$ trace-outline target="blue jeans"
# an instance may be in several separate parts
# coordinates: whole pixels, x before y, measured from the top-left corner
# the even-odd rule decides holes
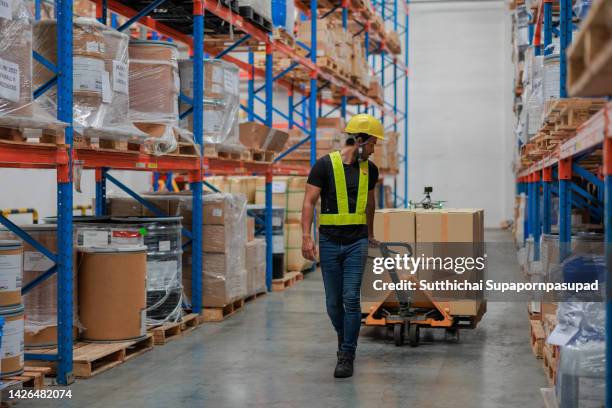
[[[340,346],[340,351],[355,353],[361,322],[360,292],[362,279],[367,257],[368,239],[364,238],[350,244],[341,244],[334,241],[321,234],[319,240],[320,263],[325,290],[327,312],[338,335]]]

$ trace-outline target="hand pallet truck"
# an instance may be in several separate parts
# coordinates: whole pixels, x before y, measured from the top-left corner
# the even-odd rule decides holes
[[[444,328],[446,341],[459,342],[459,328],[474,328],[485,310],[480,313],[477,321],[472,317],[453,316],[449,314],[449,307],[448,302],[434,300],[430,293],[420,291],[424,296],[425,300],[413,301],[410,291],[396,290],[397,302],[390,301],[386,299],[373,305],[364,320],[366,326],[392,326],[395,346],[402,346],[407,336],[410,346],[415,347],[419,345],[421,327],[438,328]],[[410,244],[399,242],[380,243],[380,250],[383,257],[392,257],[400,253],[390,248],[401,249],[406,251],[409,257],[413,254]],[[401,281],[395,268],[388,270],[392,282],[396,284]],[[416,282],[413,276],[407,279]]]

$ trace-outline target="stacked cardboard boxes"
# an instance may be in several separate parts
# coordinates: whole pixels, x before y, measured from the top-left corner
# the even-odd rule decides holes
[[[392,132],[388,132],[385,136],[385,141],[378,140],[372,159],[382,172],[395,173],[398,171],[398,146],[397,148],[398,133]]]
[[[247,281],[246,294],[249,296],[263,292],[266,290],[266,284],[265,280],[266,276],[266,243],[264,238],[254,238],[247,242],[245,251],[246,253],[246,265]]]
[[[475,258],[484,256],[484,211],[480,209],[413,210],[385,209],[376,212],[374,223],[375,237],[382,242],[407,242],[412,248],[414,257],[452,259],[471,257]],[[451,315],[476,316],[483,310],[484,299],[482,293],[453,291],[452,293],[442,292],[430,293],[434,301],[443,303]],[[432,263],[429,267],[421,267],[413,274],[416,280],[438,281],[442,280],[455,281],[469,280],[474,281],[482,278],[484,271],[460,271],[458,267],[453,270],[445,270]],[[375,276],[369,266],[365,273],[362,286],[364,293],[372,293],[371,285]],[[425,294],[416,292],[413,301],[417,306],[431,308],[434,306]],[[372,303],[364,302],[361,310],[367,314]],[[379,300],[383,300],[383,294],[379,294]],[[400,272],[400,277],[407,277]]]
[[[204,194],[203,201],[203,225],[202,229],[203,241],[202,269],[203,307],[222,307],[236,300],[246,297],[247,293],[247,276],[246,263],[247,231],[246,202],[244,196],[222,193]],[[183,285],[187,294],[191,293],[191,254],[188,250],[184,252],[183,264],[186,269],[183,274]],[[191,225],[191,217],[190,210],[186,205],[182,212],[186,225]]]
[[[307,178],[300,176],[278,176],[273,179],[272,185],[273,195],[273,206],[285,208],[284,237],[285,261],[285,271],[301,271],[311,266],[312,262],[302,257],[301,248],[301,214]],[[265,180],[258,180],[256,194],[256,204],[265,204]]]
[[[317,159],[335,150],[339,150],[343,145],[343,139],[344,121],[340,118],[317,118],[317,129],[316,133],[317,137],[316,143],[317,155]],[[287,164],[310,166],[310,141],[304,143],[282,159]],[[290,137],[287,146],[293,146],[306,137],[299,129],[293,129],[289,131]]]

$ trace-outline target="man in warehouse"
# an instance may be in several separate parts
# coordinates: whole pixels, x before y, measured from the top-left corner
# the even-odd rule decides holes
[[[375,208],[375,196],[374,191],[379,175],[378,167],[368,160],[378,139],[384,140],[384,128],[380,121],[368,114],[357,114],[350,119],[344,131],[347,135],[346,146],[317,160],[311,170],[307,181],[302,212],[302,252],[304,257],[316,261],[317,251],[311,232],[315,206],[320,196],[321,204],[319,246],[321,267],[325,290],[327,312],[338,335],[337,364],[333,375],[338,378],[352,377],[353,365],[361,321],[360,294],[361,282],[367,256],[368,242],[376,243],[373,234],[373,223]]]

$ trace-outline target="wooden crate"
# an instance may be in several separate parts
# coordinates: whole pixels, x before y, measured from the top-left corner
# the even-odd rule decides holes
[[[285,273],[284,277],[279,279],[274,279],[272,282],[272,291],[283,291],[294,285],[299,281],[303,280],[303,276],[302,272],[298,271],[293,271]]]

